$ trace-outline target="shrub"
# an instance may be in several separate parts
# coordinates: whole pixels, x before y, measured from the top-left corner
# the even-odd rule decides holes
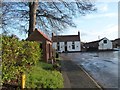
[[[40,62],[39,65],[40,67],[46,70],[53,70],[54,69],[52,64],[47,63],[43,62]]]
[[[39,61],[41,57],[41,50],[39,44],[36,42],[23,41],[19,41],[17,38],[13,37],[3,36],[2,41],[2,77],[3,83],[14,84],[18,83],[17,84],[19,85],[20,84],[21,72],[27,73],[26,74],[26,88],[39,88],[37,87],[44,88],[63,88],[63,79],[61,73],[55,70],[53,70],[53,65],[44,63],[42,62],[40,63]]]
[[[2,39],[2,79],[4,83],[7,82],[7,83],[10,82],[15,81],[13,82],[18,82],[20,79],[21,72],[25,72],[30,70],[29,69],[31,68],[31,65],[35,65],[40,59],[41,54],[40,50],[39,45],[37,42],[21,41],[20,41],[14,37],[3,36]]]

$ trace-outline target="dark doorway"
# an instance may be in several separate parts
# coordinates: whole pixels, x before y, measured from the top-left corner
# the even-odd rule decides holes
[[[60,46],[57,46],[57,51],[60,51]]]
[[[65,46],[65,51],[67,51],[67,46]]]
[[[67,50],[67,42],[65,42],[65,53]]]

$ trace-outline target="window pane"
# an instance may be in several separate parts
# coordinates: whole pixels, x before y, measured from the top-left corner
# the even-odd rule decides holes
[[[104,43],[107,43],[107,40],[104,40]]]

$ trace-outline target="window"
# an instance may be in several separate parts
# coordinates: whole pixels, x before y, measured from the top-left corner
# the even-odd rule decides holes
[[[102,41],[106,44],[107,42],[107,40]]]

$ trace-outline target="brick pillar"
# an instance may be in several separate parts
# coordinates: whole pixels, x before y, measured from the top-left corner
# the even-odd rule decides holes
[[[45,40],[43,43],[43,58],[46,63],[47,61],[47,42]]]

